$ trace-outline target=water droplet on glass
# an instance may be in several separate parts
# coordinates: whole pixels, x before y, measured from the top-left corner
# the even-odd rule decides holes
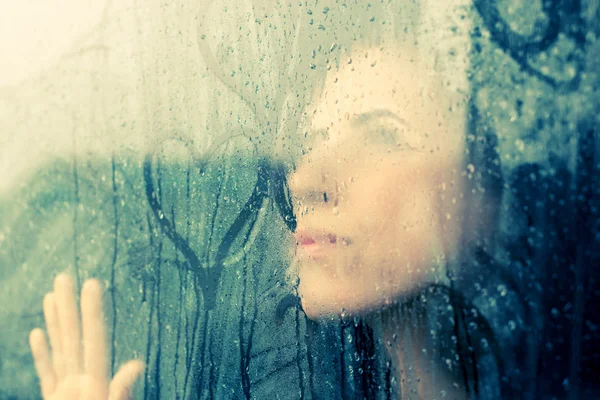
[[[519,152],[523,152],[525,149],[525,145],[524,141],[520,139],[516,139],[515,142],[515,146]]]
[[[499,293],[502,297],[506,296],[507,292],[507,289],[505,285],[501,284],[499,285],[498,285],[497,289]]]

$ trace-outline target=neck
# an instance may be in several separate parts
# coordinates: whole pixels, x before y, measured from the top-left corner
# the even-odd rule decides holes
[[[378,316],[385,345],[389,356],[392,362],[392,372],[395,378],[394,390],[398,393],[398,398],[404,399],[432,400],[436,399],[453,400],[463,400],[468,398],[466,391],[458,379],[454,379],[434,346],[426,339],[429,334],[424,313],[398,305],[381,312]],[[372,318],[370,322],[374,322]]]

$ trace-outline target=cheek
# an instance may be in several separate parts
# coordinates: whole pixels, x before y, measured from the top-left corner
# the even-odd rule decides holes
[[[396,230],[400,220],[394,218],[399,204],[398,194],[389,185],[390,178],[389,173],[384,174],[379,173],[361,177],[354,182],[353,188],[348,193],[345,204],[349,209],[343,219],[346,230],[350,233],[353,241],[352,246],[348,247],[348,252],[344,255],[345,269],[348,274],[354,274],[358,278],[380,280],[379,274],[390,268],[393,261],[392,257],[397,238]]]
[[[435,255],[439,250],[439,240],[438,217],[435,206],[434,178],[423,169],[401,170],[396,169],[386,173],[386,182],[372,188],[370,203],[363,202],[371,205],[366,211],[360,227],[364,246],[360,256],[365,269],[362,274],[404,291],[426,279],[426,274]]]

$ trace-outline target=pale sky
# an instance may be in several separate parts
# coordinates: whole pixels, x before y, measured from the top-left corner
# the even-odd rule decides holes
[[[62,54],[68,52],[76,41],[94,28],[100,21],[107,0],[90,0],[86,1],[70,0],[0,0],[0,68],[0,86],[12,85],[36,75],[56,63]]]

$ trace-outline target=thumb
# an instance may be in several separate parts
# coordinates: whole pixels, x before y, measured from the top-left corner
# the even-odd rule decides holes
[[[124,364],[113,378],[109,386],[109,400],[127,400],[130,391],[135,381],[145,368],[144,363],[138,360],[131,360]]]

